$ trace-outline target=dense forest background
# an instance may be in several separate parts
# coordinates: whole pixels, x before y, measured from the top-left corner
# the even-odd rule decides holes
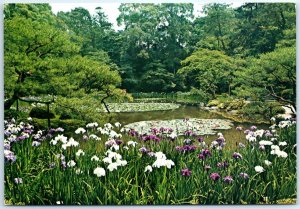
[[[9,109],[17,98],[26,96],[53,95],[58,97],[57,101],[63,105],[82,105],[87,103],[92,107],[95,98],[102,102],[109,97],[118,100],[132,100],[129,93],[142,92],[195,92],[205,101],[213,99],[218,95],[224,94],[240,98],[263,101],[267,99],[273,99],[284,105],[296,106],[296,22],[295,3],[246,3],[236,9],[227,4],[218,4],[214,3],[203,6],[203,16],[194,17],[193,4],[122,4],[119,8],[120,14],[116,21],[125,29],[116,31],[101,7],[97,7],[94,16],[85,8],[76,8],[68,12],[60,12],[56,15],[52,13],[50,4],[5,4],[4,9],[4,33],[5,91],[5,109]]]

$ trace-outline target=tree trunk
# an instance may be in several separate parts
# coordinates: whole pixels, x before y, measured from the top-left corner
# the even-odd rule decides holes
[[[107,95],[103,98],[101,99],[101,103],[104,104],[105,108],[108,113],[110,113],[110,111],[106,103],[105,104],[105,99],[110,98],[108,97],[110,96],[108,92]]]
[[[4,102],[4,110],[6,110],[10,109],[10,108],[14,103],[17,99],[17,97],[13,97],[9,99]]]
[[[109,114],[110,112],[110,111],[107,105],[104,101],[103,99],[101,102],[102,103],[103,103],[105,107],[105,109],[106,109]]]

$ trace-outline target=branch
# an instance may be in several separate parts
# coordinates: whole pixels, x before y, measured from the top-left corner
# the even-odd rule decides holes
[[[293,101],[289,100],[277,95],[274,90],[272,86],[270,86],[271,92],[267,89],[267,87],[264,88],[271,93],[268,95],[270,95],[277,99],[277,101],[285,102],[290,104],[294,106],[295,106],[295,103]]]

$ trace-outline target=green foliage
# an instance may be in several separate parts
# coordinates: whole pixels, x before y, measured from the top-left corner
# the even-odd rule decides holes
[[[16,3],[10,3],[4,5],[4,13],[5,19],[12,19],[16,17],[22,17],[28,19],[46,22],[53,25],[57,23],[57,21],[51,10],[51,6],[48,4],[38,4],[30,3],[32,4]]]
[[[204,5],[203,10],[204,17],[198,17],[194,22],[195,26],[194,27],[195,32],[201,37],[197,45],[198,48],[204,48],[212,50],[217,50],[226,52],[229,50],[228,47],[230,40],[230,36],[233,32],[236,21],[234,10],[228,4],[213,3]]]
[[[56,119],[50,119],[51,127],[52,128],[56,128],[60,127],[64,129],[66,133],[72,133],[78,128],[76,127],[81,127],[85,125],[85,121],[76,119],[66,119],[62,120],[54,118]],[[35,128],[39,130],[47,130],[48,128],[48,124],[47,120],[43,119],[33,118],[33,122],[32,122]]]
[[[174,76],[173,74],[166,71],[166,70],[162,68],[160,69],[150,70],[146,73],[144,75],[141,80],[141,81],[143,84],[142,91],[145,92],[169,92],[173,90],[176,85],[173,81],[174,81]]]
[[[207,104],[206,106],[208,107],[217,106],[220,104],[220,101],[216,99],[212,100],[210,100]]]
[[[278,102],[262,102],[256,101],[258,102],[252,102],[248,103],[242,107],[239,111],[240,114],[242,114],[242,116],[248,118],[252,120],[261,120],[270,121],[271,118],[276,116],[277,114],[281,114],[285,113],[285,111]]]
[[[237,22],[231,35],[230,40],[231,38],[230,46],[231,50],[230,54],[238,54],[244,56],[256,56],[262,53],[270,52],[274,50],[277,43],[285,38],[284,35],[284,31],[290,29],[295,28],[296,23],[295,12],[295,3],[290,3],[247,3],[236,9]]]
[[[124,78],[123,86],[127,88],[130,92],[137,91],[145,91],[145,88],[141,88],[145,77],[151,77],[156,76],[148,74],[154,74],[161,75],[164,71],[168,75],[160,79],[158,85],[168,85],[162,91],[172,91],[169,85],[173,86],[172,82],[174,83],[171,73],[175,74],[180,65],[180,61],[186,56],[191,47],[187,44],[191,35],[190,31],[191,27],[191,19],[193,16],[193,4],[121,4],[120,9],[120,14],[118,18],[119,25],[123,25],[125,28],[121,34],[122,46],[120,54],[120,64],[123,78]],[[153,84],[148,91],[157,90],[153,88]]]
[[[38,20],[39,21],[16,16],[11,19],[5,19],[4,24],[4,41],[5,39],[4,56],[5,68],[4,73],[5,77],[10,79],[5,79],[5,98],[11,98],[15,99],[19,97],[32,95],[49,94],[53,93],[52,89],[55,84],[52,82],[51,78],[56,70],[70,54],[76,52],[77,48],[70,40],[66,32],[57,30],[54,26]]]
[[[22,121],[26,120],[27,117],[28,119],[28,114],[26,112],[18,111],[14,109],[8,109],[10,110],[5,110],[4,113],[4,119],[7,119],[5,120],[13,118],[18,121]]]
[[[42,119],[47,119],[48,117],[51,118],[55,118],[55,115],[50,109],[49,114],[46,108],[37,107],[33,107],[35,108],[32,108],[29,114],[30,117]]]
[[[214,50],[202,49],[198,49],[198,50],[181,62],[182,66],[178,73],[183,75],[188,86],[198,88],[209,95],[214,97],[219,94],[226,92],[230,92],[230,87],[232,79],[233,73],[236,71],[237,67],[234,61],[234,59],[226,55],[222,52]]]
[[[247,97],[253,100],[258,100],[263,101],[268,98],[274,99],[284,105],[288,104],[294,107],[296,106],[296,47],[289,47],[287,48],[279,48],[272,52],[261,55],[259,59],[249,59],[247,67],[240,71],[235,72],[234,84],[236,87],[234,93],[240,97]]]

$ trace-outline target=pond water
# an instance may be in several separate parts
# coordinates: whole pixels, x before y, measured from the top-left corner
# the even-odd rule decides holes
[[[114,119],[113,117],[111,122],[118,121],[125,125],[131,123],[142,121],[157,120],[162,120],[181,119],[188,118],[211,119],[226,119],[220,115],[216,113],[201,109],[201,107],[196,105],[182,105],[178,108],[173,110],[159,111],[140,112],[124,113],[116,113]],[[239,142],[246,143],[244,135],[245,134],[240,132],[235,129],[238,126],[242,126],[244,130],[248,128],[252,125],[256,125],[260,129],[266,129],[270,126],[266,125],[262,125],[246,123],[241,123],[233,122],[234,127],[228,130],[219,130],[217,131],[223,133],[227,144],[231,149],[235,149],[236,146]],[[205,141],[210,142],[215,139],[216,139],[216,135],[207,135]]]

